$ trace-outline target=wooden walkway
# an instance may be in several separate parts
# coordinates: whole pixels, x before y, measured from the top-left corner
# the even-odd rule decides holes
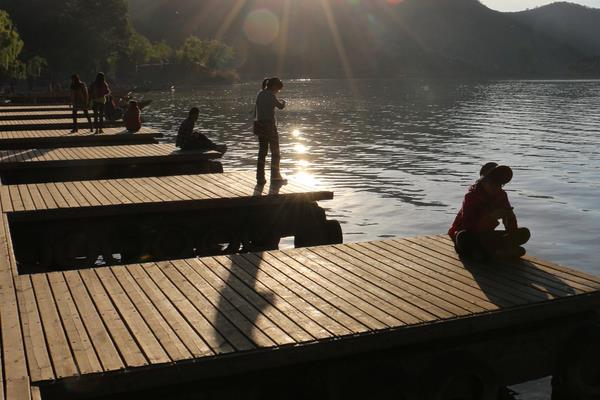
[[[214,151],[182,151],[171,144],[140,144],[134,145],[59,148],[53,149],[0,150],[0,179],[3,184],[10,184],[66,181],[153,176],[176,175],[197,173],[222,172],[222,165],[218,162],[208,160],[216,160],[222,157],[221,153]]]
[[[328,191],[315,191],[314,188],[291,180],[287,185],[274,187],[268,185],[257,188],[253,172],[231,172],[229,173],[104,180],[92,181],[44,183],[0,186],[0,196],[5,214],[9,212],[14,220],[35,219],[43,217],[59,218],[77,215],[93,216],[118,213],[127,213],[158,210],[166,211],[179,209],[183,206],[189,210],[227,207],[275,204],[291,200],[304,201],[315,201],[333,199],[333,193]]]
[[[172,144],[142,144],[138,145],[108,146],[44,149],[14,150],[0,150],[0,171],[33,168],[43,168],[56,165],[69,167],[70,166],[89,165],[91,161],[101,161],[105,163],[113,163],[120,164],[127,161],[138,163],[149,162],[156,158],[168,160],[175,162],[179,159],[191,160],[220,158],[222,154],[215,151],[182,151]]]
[[[0,120],[0,131],[12,131],[35,130],[44,130],[67,129],[72,128],[73,123],[71,118],[56,119],[52,118],[50,119],[36,119],[14,120]],[[104,120],[104,126],[107,127],[123,126],[123,121],[114,121]],[[79,129],[89,129],[90,125],[85,119],[79,118]]]
[[[239,372],[291,360],[302,351],[304,360],[395,345],[423,342],[456,334],[470,334],[500,327],[507,323],[531,322],[563,314],[567,308],[584,310],[600,305],[600,278],[588,275],[532,258],[504,265],[465,267],[457,257],[448,238],[444,236],[423,237],[178,261],[21,276],[14,276],[28,369],[32,383],[43,387],[46,383],[67,388],[89,387],[111,390],[113,379],[135,379],[138,390],[150,382],[142,378],[152,367],[162,372],[151,376],[173,383],[188,371],[218,373],[234,367]],[[350,340],[354,345],[343,347],[343,340]],[[223,356],[228,362],[218,363]]]
[[[156,138],[162,137],[162,134],[150,128],[142,128],[139,132],[131,133],[121,128],[105,128],[103,134],[96,134],[85,129],[81,129],[76,133],[71,133],[69,129],[36,130],[16,131],[0,131],[0,150],[15,149],[20,149],[69,147],[110,145],[129,144],[156,143]]]
[[[0,121],[4,121],[37,120],[72,119],[72,112],[70,109],[62,110],[44,110],[36,111],[38,110],[24,111],[15,111],[3,112],[0,107]],[[82,111],[78,111],[78,116],[80,121],[85,121],[85,116]],[[93,113],[89,111],[90,117],[93,117]]]
[[[5,114],[3,113],[18,112],[27,112],[32,111],[36,112],[47,111],[71,111],[71,106],[64,104],[60,105],[0,105],[0,113]]]

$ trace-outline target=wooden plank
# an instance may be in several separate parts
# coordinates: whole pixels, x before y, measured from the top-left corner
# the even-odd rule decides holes
[[[222,258],[221,261],[228,260],[227,267],[226,267],[214,258],[203,258],[202,261],[196,260],[186,260],[187,263],[191,265],[194,272],[199,274],[201,273],[205,275],[211,274],[225,283],[224,287],[229,287],[229,290],[234,290],[253,304],[256,309],[259,310],[297,342],[305,342],[326,335],[326,331],[313,322],[299,313],[280,298],[274,296],[272,292],[259,290],[257,286],[257,282],[253,282],[251,279],[243,280],[234,274],[232,270],[241,270],[241,267],[234,264],[230,258]],[[198,263],[205,264],[209,268],[204,268]],[[304,323],[309,326],[303,326]]]
[[[282,272],[311,290],[315,294],[323,299],[333,307],[338,310],[337,313],[346,315],[373,330],[388,328],[397,324],[402,325],[401,321],[379,310],[368,303],[358,296],[342,287],[314,273],[308,268],[305,267],[301,264],[313,262],[307,258],[301,256],[299,252],[295,252],[292,256],[283,252],[271,252],[267,253],[263,253],[262,257],[267,260],[278,260],[277,267]]]
[[[561,297],[576,294],[575,290],[567,286],[559,285],[564,287],[557,287],[557,285],[552,282],[548,276],[534,275],[529,274],[527,271],[523,271],[523,266],[512,265],[512,271],[507,271],[506,265],[502,265],[498,263],[492,263],[497,267],[495,268],[496,274],[511,282],[509,285],[515,285],[523,290],[537,291],[538,295],[542,295],[541,300],[547,300],[548,297],[553,298]],[[446,252],[446,255],[456,257],[456,255],[453,248],[447,247],[441,251]]]
[[[111,336],[91,298],[80,276],[77,272],[65,272],[64,277],[76,305],[79,311],[79,315],[88,332],[95,350],[101,363],[103,371],[111,370],[111,371],[123,369],[125,365],[111,337]]]
[[[125,268],[116,267],[118,268],[104,269],[99,271],[107,275],[112,273],[123,288],[127,288],[127,295],[139,313],[160,343],[172,361],[184,360],[192,357],[192,355],[185,345],[170,326],[168,321],[164,319],[159,311],[132,277]]]
[[[356,275],[348,273],[338,265],[345,264],[345,261],[331,253],[327,252],[325,247],[315,247],[307,250],[304,254],[315,261],[316,265],[310,264],[305,266],[329,277],[330,279],[342,281],[346,285],[355,293],[359,293],[362,298],[369,300],[370,303],[391,315],[395,315],[399,319],[401,324],[411,324],[418,323],[434,319],[433,315],[429,314],[407,302],[399,301],[393,301],[390,297],[387,292]],[[311,257],[311,252],[319,257]]]
[[[270,318],[268,314],[274,316],[269,303],[262,303],[258,305],[249,301],[246,297],[241,295],[227,283],[210,273],[208,263],[204,263],[204,268],[193,268],[192,265],[199,266],[195,263],[189,263],[183,260],[181,261],[174,261],[172,264],[195,285],[198,283],[204,285],[208,284],[210,288],[208,292],[217,295],[213,298],[218,302],[219,310],[223,310],[225,304],[230,304],[236,312],[232,317],[242,317],[251,324],[244,325],[252,331],[259,330],[274,343],[279,346],[288,344],[297,343],[294,339]]]
[[[194,286],[168,262],[159,263],[161,272],[176,286],[187,299],[191,303],[203,314],[220,336],[224,337],[236,350],[241,351],[255,349],[256,346],[223,315],[221,311],[208,300],[200,289]]]
[[[364,249],[359,245],[350,244],[344,249],[350,249],[357,259],[361,259],[373,266],[379,276],[396,284],[402,285],[405,283],[419,290],[428,300],[439,307],[444,309],[455,316],[464,316],[476,311],[469,310],[470,306],[465,302],[449,293],[436,287],[431,285],[427,280],[421,280],[419,275],[413,273],[408,269],[397,266],[390,266],[390,263],[380,259],[377,255],[368,249]],[[476,309],[481,312],[481,307]]]
[[[102,372],[103,370],[90,338],[81,318],[77,308],[62,274],[57,272],[48,274],[47,275],[63,326],[65,331],[71,348],[81,374],[85,374]],[[48,339],[52,340],[52,336]]]
[[[29,276],[21,276],[16,280],[16,284],[24,341],[29,369],[29,374],[32,381],[43,381],[55,379],[55,377],[50,359],[40,316],[31,281]]]
[[[50,353],[57,379],[58,378],[77,375],[79,372],[66,336],[61,321],[46,275],[42,274],[31,275],[33,287]]]
[[[358,333],[368,331],[366,326],[343,313],[305,286],[279,271],[275,266],[281,264],[275,259],[271,258],[269,259],[261,258],[254,254],[245,254],[241,256],[256,267],[260,267],[260,270],[274,279],[289,290],[293,292],[295,297],[302,303],[310,305],[309,310],[317,310],[320,312],[311,314],[317,319],[321,325],[325,327],[336,336],[341,336],[353,333]]]
[[[478,285],[484,285],[494,290],[494,300],[504,304],[507,300],[521,304],[538,301],[545,299],[545,295],[534,289],[528,286],[516,285],[505,278],[495,270],[483,267],[476,270],[468,270],[462,262],[455,255],[445,255],[439,252],[438,244],[433,243],[429,243],[420,238],[414,241],[410,238],[399,241],[390,241],[392,246],[402,246],[409,249],[415,253],[418,257],[424,257],[431,256],[435,263],[469,277],[470,278],[476,278]]]
[[[21,197],[21,194],[19,190],[18,186],[11,186],[9,187],[11,202],[12,200],[12,209],[16,211],[24,210],[25,209],[24,202]]]
[[[95,306],[126,366],[129,367],[143,366],[149,364],[140,348],[112,303],[94,271],[90,270],[82,270],[77,272],[81,277],[84,284]]]
[[[99,268],[94,271],[97,275],[101,283],[117,309],[120,315],[130,331],[136,339],[150,363],[152,364],[167,363],[172,361],[159,341],[144,320],[112,273],[109,268]]]
[[[188,292],[187,288],[180,288],[167,277],[157,265],[153,264],[144,264],[143,269],[169,300],[177,309],[186,320],[210,347],[216,353],[229,353],[235,350],[228,341],[220,332],[216,331],[212,323],[214,312],[212,308],[203,306],[206,304],[202,297],[197,298],[198,301],[193,302],[187,298],[183,290]],[[243,337],[238,344],[240,349],[247,349],[251,348],[250,342]],[[233,340],[234,344],[239,341]],[[195,300],[196,296],[191,298]]]
[[[147,274],[142,265],[132,265],[125,270],[130,274],[163,317],[170,325],[178,337],[185,345],[194,358],[199,358],[216,354],[211,349],[208,343],[203,340],[201,333],[195,330],[193,326],[185,319],[186,315],[181,313]]]
[[[400,279],[392,279],[384,273],[382,273],[376,268],[377,262],[370,259],[344,245],[345,246],[333,246],[327,249],[345,262],[338,265],[349,273],[358,276],[388,293],[390,299],[396,298],[409,303],[416,308],[422,310],[424,317],[428,314],[436,317],[436,319],[442,319],[454,317],[456,315],[439,306],[437,297],[432,296],[426,291],[412,285],[407,281]]]
[[[381,242],[388,246],[387,250],[406,258],[424,267],[428,267],[449,281],[456,281],[471,287],[476,290],[465,289],[476,295],[480,291],[481,287],[479,282],[494,290],[494,297],[496,301],[499,300],[503,306],[512,306],[522,304],[527,301],[527,297],[522,295],[520,290],[505,290],[506,286],[501,283],[494,280],[494,276],[490,276],[484,271],[476,276],[474,271],[467,270],[464,266],[459,263],[451,263],[435,257],[435,253],[410,245],[413,243],[406,240],[396,241],[390,241]],[[379,242],[374,244],[379,247]],[[487,298],[490,296],[484,295],[483,297]]]
[[[498,307],[486,299],[484,294],[479,291],[475,291],[469,286],[457,281],[451,281],[443,279],[439,273],[438,274],[425,267],[420,264],[399,256],[384,244],[361,243],[360,246],[367,251],[372,253],[379,259],[388,260],[392,262],[395,268],[400,265],[404,274],[408,274],[421,281],[433,288],[436,288],[436,293],[463,308],[474,313],[486,311],[496,310]]]

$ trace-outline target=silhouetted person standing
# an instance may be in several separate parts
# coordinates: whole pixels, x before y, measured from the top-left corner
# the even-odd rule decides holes
[[[71,100],[72,106],[73,128],[71,132],[74,133],[78,131],[77,120],[77,116],[78,110],[82,110],[84,114],[87,119],[90,126],[90,131],[94,132],[93,131],[92,123],[91,118],[88,111],[89,101],[88,89],[84,82],[82,82],[77,74],[71,75]]]
[[[104,108],[107,100],[107,96],[111,93],[109,87],[105,79],[105,76],[102,72],[98,73],[95,81],[90,86],[89,91],[94,117],[94,126],[97,133],[103,133],[104,113]]]
[[[275,108],[284,109],[286,105],[286,101],[277,99],[276,94],[280,92],[283,87],[282,81],[276,77],[263,80],[262,89],[257,96],[255,109],[254,134],[258,136],[259,146],[257,165],[257,172],[256,176],[258,185],[266,183],[265,172],[266,157],[270,147],[271,150],[271,181],[276,182],[287,182],[280,174],[280,161],[281,157],[280,153],[279,138],[275,114]]]
[[[512,180],[513,174],[511,167],[488,163],[481,168],[479,180],[469,188],[462,205],[448,233],[455,244],[455,249],[459,255],[479,261],[493,258],[510,258],[523,256],[526,252],[522,246],[530,239],[530,231],[526,228],[518,227],[517,220],[503,186]],[[506,230],[496,230],[500,219]]]
[[[226,144],[220,145],[214,143],[205,135],[194,130],[195,124],[199,117],[199,110],[196,106],[189,110],[188,117],[181,123],[176,139],[176,146],[184,150],[214,150],[224,154],[227,150]]]

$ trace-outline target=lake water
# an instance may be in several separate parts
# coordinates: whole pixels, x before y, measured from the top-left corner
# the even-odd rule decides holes
[[[600,102],[600,81],[510,81],[476,82],[398,80],[386,81],[297,80],[287,82],[280,96],[288,101],[288,107],[278,114],[284,173],[335,191],[335,200],[320,204],[328,209],[328,216],[341,221],[346,242],[401,236],[445,233],[459,208],[465,192],[477,177],[480,166],[489,161],[510,165],[514,171],[513,181],[505,187],[521,225],[531,228],[533,235],[527,247],[530,254],[600,275],[597,249],[600,239]],[[144,93],[155,102],[143,113],[147,124],[169,133],[165,140],[172,141],[178,126],[191,106],[198,106],[202,112],[197,126],[216,142],[226,143],[230,149],[223,161],[225,170],[254,167],[257,147],[251,128],[253,102],[260,82],[213,87],[185,91]],[[545,381],[521,386],[519,399],[547,399],[547,385]]]

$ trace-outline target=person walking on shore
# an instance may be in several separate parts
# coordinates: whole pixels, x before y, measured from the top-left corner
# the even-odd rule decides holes
[[[507,195],[502,187],[512,180],[513,172],[510,167],[487,162],[481,169],[479,180],[470,187],[465,197],[461,208],[448,232],[455,245],[455,249],[460,256],[477,261],[496,259],[517,258],[523,256],[526,252],[522,245],[528,241],[531,235],[529,229],[518,226],[516,217]],[[506,230],[496,230],[500,219]]]
[[[71,132],[74,133],[78,131],[77,118],[78,110],[82,110],[84,114],[87,119],[90,126],[90,131],[93,132],[92,122],[89,113],[88,109],[89,101],[88,89],[84,82],[81,81],[79,75],[73,74],[71,77],[71,102],[72,106],[73,128]]]
[[[257,95],[255,109],[255,119],[253,128],[254,134],[258,137],[259,149],[258,154],[256,180],[258,184],[266,184],[265,171],[266,158],[269,148],[271,151],[271,182],[287,183],[280,173],[280,162],[281,158],[276,118],[275,117],[275,108],[284,109],[286,105],[285,100],[280,100],[275,96],[283,89],[283,83],[279,78],[274,77],[263,80],[262,89]]]
[[[194,107],[189,110],[188,117],[181,123],[176,139],[176,146],[183,150],[203,150],[201,151],[214,150],[223,154],[227,151],[227,147],[225,144],[219,145],[214,143],[205,135],[200,132],[194,131],[195,124],[199,117],[200,112],[197,107]]]
[[[110,93],[110,89],[106,81],[104,73],[99,72],[95,80],[90,86],[90,96],[94,117],[94,121],[95,133],[103,133],[104,113],[104,108],[106,103],[107,97]]]

